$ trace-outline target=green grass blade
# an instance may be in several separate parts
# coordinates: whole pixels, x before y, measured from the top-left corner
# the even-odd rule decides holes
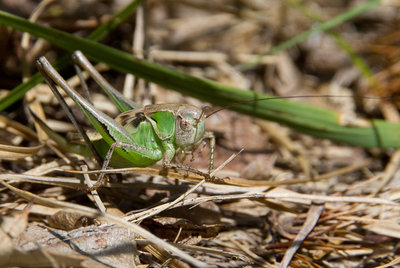
[[[210,80],[193,77],[147,61],[135,59],[132,55],[89,40],[82,39],[61,31],[44,27],[40,25],[31,23],[21,18],[5,13],[0,11],[0,23],[9,25],[19,30],[29,32],[67,50],[71,51],[79,49],[89,57],[97,61],[102,62],[119,71],[133,74],[139,77],[163,86],[217,105],[227,105],[245,100],[257,100],[268,96],[229,86],[225,86]],[[234,110],[257,117],[276,121],[287,125],[302,132],[312,135],[354,145],[368,147],[391,147],[400,148],[400,138],[393,138],[393,132],[388,134],[388,130],[400,133],[400,125],[383,121],[374,121],[370,127],[348,127],[339,125],[339,116],[335,112],[315,107],[283,100],[274,100],[272,101],[262,101],[235,106]]]
[[[104,37],[111,31],[114,29],[122,22],[130,16],[141,2],[140,0],[133,1],[123,9],[112,17],[109,21],[105,23],[100,26],[89,35],[88,35],[87,39],[95,41],[101,40]],[[9,92],[7,95],[0,100],[0,111],[2,111],[24,96],[24,94],[39,83],[43,82],[43,78],[39,73],[35,73],[30,79],[23,83],[22,83]],[[70,54],[69,54],[62,57],[54,63],[55,69],[62,69],[70,63]],[[4,24],[7,25],[7,23]]]
[[[139,0],[134,0],[124,8],[113,16],[109,21],[101,25],[91,33],[87,36],[87,39],[96,41],[100,40],[106,36],[106,35],[117,27],[131,15],[141,3],[143,1]]]
[[[373,73],[367,63],[353,48],[345,39],[344,37],[337,32],[333,30],[327,30],[326,32],[334,38],[337,44],[341,49],[347,53],[353,64],[355,66],[359,69],[361,73],[369,82],[371,86],[376,86],[376,81],[374,80]],[[307,8],[305,4],[297,0],[285,0],[285,3],[289,6],[298,10],[307,17],[312,20],[321,23],[325,21],[321,16]]]
[[[363,13],[369,9],[379,4],[381,0],[369,0],[369,1],[354,8],[346,12],[341,14],[334,18],[328,21],[322,23],[288,40],[273,48],[268,52],[257,57],[251,62],[244,64],[240,69],[245,70],[251,69],[261,62],[264,56],[274,54],[292,47],[297,44],[304,41],[313,34],[318,32],[322,32],[333,28],[338,25],[359,15]]]

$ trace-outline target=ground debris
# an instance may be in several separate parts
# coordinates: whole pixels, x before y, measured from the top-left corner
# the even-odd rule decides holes
[[[46,120],[52,129],[64,136],[74,128],[47,87],[40,84],[28,93],[24,102],[15,104],[0,114],[0,266],[31,267],[130,267],[146,265],[157,267],[186,267],[197,264],[206,264],[213,267],[386,267],[400,263],[399,151],[392,149],[366,149],[339,144],[305,135],[273,122],[268,122],[224,110],[207,119],[207,129],[216,134],[215,168],[225,162],[232,154],[245,149],[217,174],[218,180],[204,182],[199,175],[171,170],[166,173],[160,166],[108,171],[113,174],[105,186],[90,192],[87,187],[96,180],[96,172],[99,168],[95,161],[63,151],[31,122],[27,107]],[[399,122],[398,104],[387,99],[399,96],[400,32],[397,26],[399,7],[386,1],[373,9],[329,31],[315,33],[306,40],[277,54],[264,56],[253,69],[245,69],[248,63],[282,42],[349,10],[364,1],[299,1],[295,0],[235,1],[184,0],[180,1],[146,1],[146,7],[122,24],[102,42],[106,44],[185,73],[260,93],[282,96],[295,95],[354,95],[354,98],[301,98],[294,100],[337,111],[340,124],[348,126],[368,126],[372,117]],[[22,34],[0,26],[0,49],[8,52],[0,54],[0,97],[35,72],[34,59],[42,54],[51,59],[60,58],[63,52],[31,36],[27,45],[22,43]],[[126,1],[48,1],[36,21],[83,37],[110,18]],[[205,107],[199,100],[186,97],[157,85],[113,71],[103,64],[98,67],[111,84],[138,103],[187,103]],[[94,105],[112,117],[117,116],[117,111],[92,80],[88,82]],[[25,0],[0,2],[0,9],[26,17],[31,15],[37,3]],[[178,156],[187,165],[205,171],[209,164],[209,148],[201,145],[192,156]],[[156,237],[143,238],[133,231],[136,223]],[[87,117],[78,114],[78,120],[85,129],[91,128]],[[105,213],[90,214],[84,208],[90,209],[104,207]],[[367,100],[362,96],[380,96],[387,100]],[[68,82],[79,88],[79,79],[73,76]],[[167,241],[172,248],[166,248],[153,241]],[[72,69],[61,72],[65,77],[72,76]],[[93,172],[84,175],[86,167]],[[73,104],[72,99],[66,98],[67,104]]]

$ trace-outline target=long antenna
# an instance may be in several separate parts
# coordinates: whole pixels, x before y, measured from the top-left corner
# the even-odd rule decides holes
[[[367,99],[388,100],[393,100],[393,98],[391,97],[377,97],[369,96],[359,97],[351,95],[302,95],[300,96],[287,96],[273,97],[269,97],[257,99],[246,100],[238,102],[225,106],[222,107],[206,115],[206,118],[208,118],[212,115],[217,113],[223,110],[227,109],[243,104],[261,101],[269,100],[284,99],[305,98],[350,98]]]

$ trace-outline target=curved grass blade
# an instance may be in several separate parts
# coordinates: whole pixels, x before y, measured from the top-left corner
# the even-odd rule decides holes
[[[272,55],[285,50],[305,40],[313,34],[319,32],[323,32],[333,28],[341,24],[346,21],[351,19],[361,14],[380,3],[380,0],[369,0],[369,1],[354,8],[346,12],[339,15],[332,19],[322,23],[288,40],[273,48],[269,51],[257,57],[251,62],[244,64],[241,68],[241,70],[246,70],[250,69],[254,67],[262,61],[263,57],[268,55]]]
[[[245,100],[256,100],[269,97],[269,96],[239,89],[231,86],[225,86],[210,80],[190,76],[145,60],[138,60],[129,54],[89,40],[82,39],[61,31],[34,24],[15,16],[0,11],[0,23],[6,24],[22,31],[27,31],[69,51],[80,50],[90,58],[96,61],[103,62],[116,70],[127,73],[131,73],[139,77],[196,98],[218,105],[227,105]],[[238,105],[232,108],[236,111],[256,117],[267,119],[282,123],[304,133],[353,145],[367,147],[400,148],[400,139],[392,133],[400,133],[400,124],[391,123],[381,120],[372,120],[369,127],[356,127],[340,125],[339,115],[332,111],[307,105],[281,100],[263,101]]]
[[[109,21],[105,23],[100,26],[90,34],[88,35],[87,39],[95,41],[101,40],[104,37],[132,14],[141,2],[140,0],[133,1],[123,9],[112,17]],[[0,101],[0,111],[2,111],[24,96],[24,94],[39,83],[43,82],[43,78],[39,73],[35,73],[30,79],[16,87],[3,98]],[[56,69],[62,69],[70,63],[70,54],[68,54],[62,57],[53,64]],[[8,24],[4,23],[6,25]]]
[[[344,37],[334,30],[326,30],[327,34],[328,34],[334,38],[337,44],[341,49],[347,53],[353,64],[355,66],[359,69],[362,75],[369,81],[370,85],[376,87],[377,85],[375,80],[373,76],[373,73],[367,63],[353,48],[346,40]],[[298,10],[312,21],[322,23],[325,21],[321,16],[307,8],[305,4],[297,0],[285,0],[284,2],[288,5]]]

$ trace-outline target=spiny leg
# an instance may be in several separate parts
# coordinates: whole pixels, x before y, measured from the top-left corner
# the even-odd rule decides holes
[[[132,149],[136,151],[151,151],[150,149],[134,144],[127,143],[123,142],[114,142],[110,147],[105,157],[102,168],[101,170],[105,171],[108,167],[115,149],[115,148],[126,149]],[[163,162],[163,167],[169,169],[177,169],[187,171],[202,176],[206,179],[209,180],[213,180],[210,177],[209,173],[206,173],[194,168],[189,167],[173,163],[171,163],[168,161],[164,159]],[[91,190],[96,189],[104,185],[104,179],[105,173],[101,173],[98,178],[98,180]]]
[[[94,106],[68,85],[66,81],[58,74],[47,60],[42,56],[38,61],[38,67],[43,74],[49,84],[53,89],[55,95],[57,96],[58,91],[57,91],[53,81],[63,89],[75,102],[82,111],[88,118],[96,129],[109,144],[111,144],[117,141],[128,143],[132,143],[133,141],[131,137],[121,125],[120,125],[109,116],[97,110]],[[148,150],[142,150],[144,154],[152,156],[152,152],[148,152]],[[76,126],[79,130],[80,126],[75,119],[70,118],[76,122]],[[104,166],[103,161],[99,160],[99,166]],[[85,134],[82,130],[82,135],[84,138]]]
[[[65,80],[55,71],[48,73],[51,79],[55,81],[74,101],[96,129],[101,135],[106,142],[111,145],[116,141],[124,142],[128,143],[135,144],[134,140],[124,127],[122,126],[116,121],[106,114],[102,112],[97,109],[77,92],[67,84]],[[43,57],[41,57],[39,63],[49,69],[53,68],[48,61]],[[147,155],[148,151],[143,151],[143,155]]]
[[[167,169],[174,169],[181,170],[189,172],[202,176],[207,180],[208,180],[212,179],[209,174],[210,173],[206,173],[194,168],[186,166],[168,162],[169,163],[163,162],[163,167]]]
[[[90,140],[83,129],[81,125],[77,122],[76,118],[60,93],[57,88],[56,85],[63,87],[63,83],[57,78],[60,76],[56,70],[50,65],[44,57],[42,57],[37,60],[37,66],[44,79],[49,86],[53,93],[56,97],[65,112],[79,133],[83,138],[85,142],[88,146],[92,154],[98,163],[101,167],[103,161]]]
[[[164,140],[162,143],[163,151],[164,151],[162,163],[164,168],[167,169],[177,169],[182,170],[203,176],[204,178],[208,180],[210,179],[210,175],[197,169],[175,163],[171,163],[171,162],[175,157],[176,159],[176,150],[173,145],[170,141]]]
[[[213,132],[206,132],[204,136],[205,139],[209,139],[210,145],[210,157],[209,170],[209,174],[211,174],[213,170],[214,163],[214,159],[215,141],[215,136]]]
[[[210,174],[212,173],[214,162],[215,137],[213,133],[211,132],[205,132],[204,137],[204,139],[209,139],[210,141],[210,161],[209,166],[208,173],[203,172],[197,169],[189,167],[184,165],[180,165],[175,163],[171,163],[171,161],[175,156],[175,150],[168,150],[167,147],[164,147],[165,151],[164,155],[163,164],[164,168],[171,169],[178,169],[196,174],[202,176],[207,180],[214,181]]]
[[[126,149],[131,149],[135,151],[136,152],[142,151],[142,152],[146,151],[146,153],[150,155],[154,150],[149,149],[138,145],[124,142],[120,142],[116,141],[110,147],[105,157],[101,170],[106,170],[108,167],[112,157],[115,150],[115,148]],[[98,178],[98,180],[94,186],[91,188],[95,189],[104,185],[104,179],[105,173],[101,173]],[[128,152],[130,151],[125,151]]]

